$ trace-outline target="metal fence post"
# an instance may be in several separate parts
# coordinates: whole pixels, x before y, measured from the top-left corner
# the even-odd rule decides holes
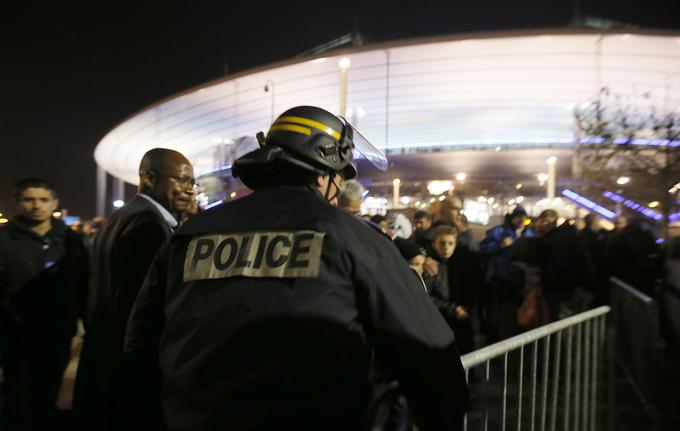
[[[551,336],[548,336],[544,345],[544,356],[543,379],[543,393],[542,402],[541,425],[541,431],[545,431],[547,412],[548,385],[549,375],[549,365],[550,344]],[[560,333],[558,333],[558,339],[557,343],[559,346],[559,339]]]
[[[606,359],[607,367],[606,371],[608,376],[607,405],[608,403],[607,414],[607,429],[610,431],[614,431],[615,399],[615,368],[614,345],[616,334],[615,325],[606,325],[606,320],[603,316],[602,321],[602,350],[607,350]],[[607,328],[608,338],[604,337],[605,328]]]
[[[535,422],[536,414],[535,416],[536,396],[537,368],[538,341],[534,341],[533,346],[532,369],[532,384],[531,419],[531,424],[530,431],[535,431]]]
[[[562,331],[557,333],[556,352],[554,362],[555,362],[553,374],[553,393],[552,406],[551,423],[550,430],[555,431],[556,423],[557,408],[557,404],[559,392],[560,357],[561,353],[561,345]]]
[[[575,369],[574,402],[574,431],[579,431],[579,425],[580,403],[581,376],[582,346],[581,344],[582,340],[583,323],[576,326],[576,346]]]
[[[572,326],[567,329],[567,347],[566,360],[565,383],[565,405],[564,430],[567,431],[569,428],[570,402],[571,394],[572,349]]]
[[[524,346],[520,346],[520,363],[519,367],[518,390],[518,400],[517,423],[517,431],[521,430],[522,405],[523,385],[523,372],[524,350]]]
[[[598,413],[599,381],[602,374],[601,360],[611,358],[603,353],[611,345],[605,342],[605,332],[611,328],[606,325],[605,315],[611,310],[605,306],[554,322],[467,354],[461,358],[468,381],[472,367],[485,366],[484,378],[478,383],[483,387],[482,417],[480,425],[468,426],[470,419],[480,417],[467,414],[464,420],[464,429],[482,429],[486,431],[500,422],[499,430],[508,430],[508,420],[516,425],[517,431],[523,428],[523,417],[527,423],[525,428],[555,431],[558,427],[565,430],[596,430],[601,423],[598,418],[603,417]],[[493,368],[503,373],[492,372],[491,360],[502,359],[503,369]],[[525,386],[524,359],[531,359],[530,372]],[[519,368],[515,375],[515,358],[508,355],[518,350]],[[531,388],[530,400],[523,398],[527,388]],[[497,396],[502,397],[502,406],[494,405]],[[525,349],[529,345],[533,350],[531,355],[525,355]],[[611,369],[607,369],[606,377],[612,377]],[[516,392],[513,387],[516,378],[517,382]],[[531,410],[525,416],[524,409]],[[511,417],[515,411],[518,417]],[[542,377],[542,385],[537,384]],[[524,407],[530,403],[530,409]],[[513,364],[511,371],[508,364]]]
[[[592,326],[590,319],[584,323],[585,330],[584,333],[584,349],[585,353],[584,362],[584,379],[583,402],[582,406],[583,414],[583,429],[586,430],[591,429],[589,418],[589,405],[590,387],[591,373],[590,375],[591,366],[590,343]]]

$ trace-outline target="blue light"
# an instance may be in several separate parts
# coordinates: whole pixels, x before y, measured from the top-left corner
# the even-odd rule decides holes
[[[606,190],[603,194],[603,196],[608,198],[618,203],[622,203],[625,199],[621,196],[615,193],[607,191]]]
[[[618,214],[614,212],[604,207],[603,207],[579,194],[568,189],[564,189],[561,194],[579,205],[586,208],[596,212],[602,216],[608,219],[614,219]]]
[[[659,213],[648,208],[634,201],[627,199],[622,196],[617,194],[610,191],[605,191],[602,195],[607,198],[618,203],[622,203],[627,207],[644,215],[649,218],[659,221],[663,219],[663,216]]]
[[[627,144],[649,146],[665,146],[676,147],[680,146],[680,140],[656,139],[638,139],[620,138],[616,138],[611,142],[616,145],[622,145]],[[602,144],[606,142],[606,139],[602,137],[588,137],[580,139],[580,143],[585,144]]]
[[[370,190],[366,189],[362,192],[361,197],[361,198],[365,198],[369,193],[369,191]]]
[[[214,207],[218,206],[223,203],[225,202],[221,200],[218,200],[208,205],[203,209],[206,210],[207,210]]]
[[[230,170],[232,167],[232,165],[225,165],[220,167],[209,170],[203,173],[199,176],[199,178],[204,176],[219,172]]]

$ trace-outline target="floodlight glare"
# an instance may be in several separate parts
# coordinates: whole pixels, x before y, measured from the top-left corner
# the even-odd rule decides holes
[[[431,195],[440,195],[453,189],[453,185],[451,181],[441,181],[435,180],[427,183],[427,187],[428,191]]]

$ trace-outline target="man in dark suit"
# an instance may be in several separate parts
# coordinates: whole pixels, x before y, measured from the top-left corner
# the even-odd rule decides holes
[[[138,193],[130,203],[113,213],[105,227],[100,231],[95,241],[93,252],[93,284],[89,293],[85,325],[86,331],[74,395],[74,407],[85,429],[119,429],[128,428],[127,421],[134,412],[134,399],[138,398],[123,353],[123,342],[129,315],[152,260],[160,248],[167,243],[183,212],[190,208],[194,195],[195,179],[192,165],[182,154],[168,149],[153,149],[145,154],[140,165],[140,179]],[[150,417],[156,412],[144,412]]]

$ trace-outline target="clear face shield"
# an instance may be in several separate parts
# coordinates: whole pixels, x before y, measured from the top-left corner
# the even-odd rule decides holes
[[[386,155],[379,149],[375,146],[367,139],[353,126],[345,118],[340,117],[343,122],[345,123],[346,133],[354,145],[353,156],[354,160],[360,159],[364,159],[368,161],[376,168],[382,171],[388,171],[388,163]]]

